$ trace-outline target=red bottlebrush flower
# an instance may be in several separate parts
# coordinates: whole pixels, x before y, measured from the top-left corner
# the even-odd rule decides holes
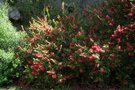
[[[73,47],[76,45],[74,43],[70,43],[70,47],[74,48]]]
[[[68,18],[70,17],[66,16],[66,20],[70,19]]]
[[[35,64],[36,65],[33,65],[30,67],[34,70],[38,70],[39,69],[39,65]]]
[[[74,60],[74,56],[72,55],[73,54],[69,55],[69,58],[72,60]]]
[[[28,64],[32,65],[34,63],[32,61],[28,61]]]
[[[76,34],[71,34],[72,37],[76,36],[74,35]]]
[[[54,73],[52,76],[53,79],[56,79],[57,77],[56,73],[55,75]]]
[[[100,22],[104,21],[102,20],[104,19],[100,17],[98,18]]]
[[[35,76],[37,75],[37,72],[33,71],[30,73]]]
[[[117,38],[117,42],[120,43],[121,43],[121,38]]]
[[[72,16],[69,18],[73,21],[76,19],[74,18],[76,17]]]
[[[82,63],[83,62],[85,61],[83,60],[79,58],[78,57],[78,62]]]
[[[76,25],[74,25],[73,29],[76,30],[78,29],[78,26]]]
[[[108,15],[106,15],[106,19],[110,19],[110,16]]]
[[[35,38],[33,38],[30,40],[32,44],[35,42]]]
[[[51,52],[51,56],[53,56],[54,58],[55,54],[54,52],[53,52]]]
[[[41,71],[44,72],[45,70],[45,68],[43,67],[41,67]]]
[[[135,24],[130,24],[128,27],[133,30],[134,28],[135,30]]]
[[[98,64],[96,64],[97,69],[100,65],[99,62]]]
[[[97,58],[94,56],[90,56],[89,59],[90,62],[92,62]]]
[[[97,9],[94,8],[93,11],[95,13],[97,13]]]
[[[47,71],[48,74],[51,75],[55,74],[55,72],[51,71]]]
[[[113,26],[115,24],[114,20],[111,20],[109,23],[110,26]]]
[[[105,72],[104,68],[100,68],[100,72],[102,73],[106,73]]]
[[[42,58],[43,56],[40,54],[36,54],[34,55],[38,58]]]
[[[77,36],[81,36],[83,33],[80,31],[78,31]],[[89,40],[89,37],[88,38]]]
[[[112,57],[114,57],[116,55],[113,53],[109,55]]]
[[[101,47],[96,44],[95,44],[91,47],[90,51],[91,53],[98,52],[98,53],[105,52]]]
[[[129,14],[128,12],[128,16],[131,16],[129,17],[133,16],[133,14],[131,11]]]
[[[80,48],[76,51],[79,53],[82,53],[83,49],[82,51],[82,48]]]

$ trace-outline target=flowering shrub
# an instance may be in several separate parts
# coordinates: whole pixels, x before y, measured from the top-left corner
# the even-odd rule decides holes
[[[101,64],[105,62],[100,61],[100,54],[104,53],[105,51],[101,46],[94,42],[93,41],[90,37],[86,37],[78,21],[77,22],[74,16],[67,17],[69,16],[59,16],[57,20],[47,20],[47,18],[41,18],[38,20],[33,20],[30,25],[30,29],[27,37],[24,38],[24,40],[25,44],[18,47],[18,54],[25,68],[25,73],[27,78],[41,82],[50,83],[62,83],[69,79],[77,78],[81,80],[82,78],[88,79],[91,81],[97,80],[106,74],[107,74],[105,70],[104,65]]]
[[[25,68],[25,73],[26,79],[30,79],[31,83],[41,84],[44,83],[50,83],[46,85],[49,85],[61,83],[64,83],[65,81],[77,78],[81,81],[86,81],[86,80],[90,83],[103,83],[110,84],[116,82],[121,83],[125,85],[133,78],[134,74],[133,72],[135,68],[134,64],[135,48],[134,42],[135,36],[134,12],[134,4],[126,0],[110,0],[103,3],[104,5],[100,8],[94,10],[90,12],[85,11],[86,18],[91,20],[94,22],[87,22],[87,27],[85,27],[84,23],[80,22],[76,17],[72,16],[61,15],[56,19],[39,18],[39,20],[33,20],[30,24],[30,28],[27,35],[24,39],[24,44],[17,47],[17,53],[18,57],[22,62],[23,67]]]
[[[102,45],[103,48],[106,48],[105,52],[101,58],[102,61],[106,60],[106,66],[108,69],[109,78],[114,78],[109,81],[120,81],[123,85],[127,84],[128,81],[132,81],[134,73],[133,72],[135,68],[134,63],[135,49],[134,45],[135,41],[134,43],[135,36],[134,38],[135,28],[135,24],[134,19],[135,21],[134,15],[135,15],[134,11],[135,9],[135,5],[134,3],[129,1],[130,0],[108,0],[105,2],[103,2],[103,6],[92,9],[88,10],[90,11],[85,11],[85,15],[86,15],[88,19],[92,20],[94,22],[89,23],[90,27],[90,30],[87,30],[87,33],[89,33],[89,35],[93,37],[93,39]],[[121,75],[120,73],[121,71]]]
[[[128,79],[129,80],[132,80],[133,76],[133,72],[135,68],[135,61],[134,63],[135,57],[134,59],[135,55],[135,46],[134,42],[135,38],[135,24],[130,24],[126,26],[121,27],[123,26],[118,26],[116,30],[114,32],[110,38],[110,40],[109,44],[111,52],[114,54],[111,59],[115,61],[113,62],[117,62],[120,64],[115,67],[112,63],[112,66],[115,72],[118,70],[119,71],[123,72],[122,73],[121,75],[117,73],[117,75],[120,81],[122,81],[122,84],[127,84]],[[112,49],[113,47],[113,51]],[[117,66],[117,70],[116,69]]]

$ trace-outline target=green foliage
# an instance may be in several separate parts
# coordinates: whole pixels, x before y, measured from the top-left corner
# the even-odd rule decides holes
[[[12,25],[8,18],[8,7],[3,5],[1,6],[0,7],[0,14],[1,12],[0,17],[0,45],[1,43],[0,47],[1,49],[6,50],[10,49],[13,48],[11,49],[15,48],[18,43],[20,39],[20,35],[16,32],[16,30]]]
[[[12,51],[5,52],[4,50],[0,50],[0,86],[4,84],[8,84],[12,82],[12,79],[19,76],[18,72],[17,74],[17,69],[20,64],[20,61],[16,59],[15,58],[14,52]]]
[[[3,4],[5,5],[1,5],[0,8],[0,86],[4,84],[8,84],[11,83],[12,79],[18,76],[19,75],[16,70],[17,70],[19,65],[20,65],[20,61],[19,60],[15,58],[14,48],[15,50],[15,48],[19,43],[22,35],[18,33],[14,27],[12,25],[8,18],[8,8],[7,4]]]

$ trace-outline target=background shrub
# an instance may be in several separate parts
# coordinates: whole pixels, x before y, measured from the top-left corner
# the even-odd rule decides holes
[[[109,77],[114,79],[109,79],[107,80],[111,82],[121,82],[121,84],[127,84],[131,82],[134,82],[134,78],[133,77],[134,73],[133,73],[135,68],[134,63],[134,57],[135,53],[134,46],[134,39],[135,25],[134,27],[135,21],[134,23],[135,17],[134,19],[135,14],[134,12],[135,8],[135,4],[129,0],[105,0],[107,1],[103,2],[103,6],[94,8],[90,8],[89,10],[85,12],[87,19],[93,21],[93,22],[88,23],[87,27],[88,26],[89,28],[85,31],[90,34],[89,35],[93,37],[93,41],[94,40],[101,44],[104,48],[108,48],[105,52],[101,58],[102,61],[106,61],[106,65],[104,66],[109,69],[108,73],[110,74]]]
[[[0,69],[1,67],[0,72],[0,86],[2,86],[2,85],[11,83],[13,79],[16,79],[14,78],[19,77],[19,70],[18,72],[17,68],[20,64],[20,61],[16,59],[15,60],[15,55],[13,51],[11,51],[5,52],[4,50],[0,50]]]
[[[6,50],[13,48],[15,48],[18,43],[20,39],[20,37],[18,33],[17,34],[16,30],[12,25],[8,18],[8,6],[6,6],[2,5],[1,7],[0,5],[0,11],[1,15],[0,16],[0,24],[1,22],[0,27],[0,44],[1,42],[0,48]]]
[[[5,5],[1,5],[0,8],[0,86],[4,84],[12,83],[11,82],[12,80],[19,75],[17,71],[16,71],[20,65],[20,61],[16,59],[15,60],[15,55],[14,51],[16,46],[19,44],[21,37],[21,36],[12,25],[9,20],[8,17],[8,8],[7,4],[3,4]]]

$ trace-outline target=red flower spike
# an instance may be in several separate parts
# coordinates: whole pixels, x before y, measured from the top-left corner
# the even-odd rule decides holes
[[[104,68],[100,68],[100,71],[102,74],[105,73],[105,72]]]
[[[76,30],[78,29],[78,26],[76,25],[74,25],[73,29]]]
[[[48,74],[51,75],[55,74],[55,72],[51,71],[47,71]]]
[[[78,57],[78,62],[82,63],[83,62],[85,61],[83,60],[79,58]]]
[[[89,59],[90,62],[92,62],[97,58],[94,56],[90,56]]]
[[[72,16],[69,18],[73,21],[76,19],[74,18],[76,17]]]
[[[99,63],[97,64],[96,65],[97,68],[101,66],[100,65]]]
[[[42,66],[41,71],[44,72],[45,70],[44,66],[43,68]]]
[[[33,66],[32,64],[31,69],[36,70],[40,69],[38,68],[40,67],[36,64],[34,65]]]
[[[28,64],[32,65],[34,63],[32,61],[28,61]]]
[[[110,19],[110,16],[108,15],[106,15],[106,19]]]
[[[74,43],[70,43],[70,47],[72,48],[76,45]]]
[[[128,13],[128,16],[131,16],[129,17],[133,16],[133,13],[129,12],[131,13]]]
[[[38,58],[42,58],[43,56],[40,54],[36,54],[34,55]]]
[[[30,40],[32,44],[35,42],[35,38],[33,38]]]
[[[30,73],[35,76],[37,75],[37,72],[33,71]]]
[[[116,55],[113,53],[109,55],[112,57],[114,57]]]
[[[54,79],[58,78],[57,77],[56,74],[53,74],[52,77]]]

